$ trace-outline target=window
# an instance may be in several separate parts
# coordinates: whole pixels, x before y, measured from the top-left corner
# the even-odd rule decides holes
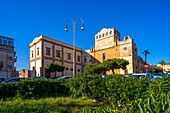
[[[51,49],[51,48],[46,47],[46,55],[51,55],[51,51],[50,53]]]
[[[69,70],[67,66],[66,69],[67,70]]]
[[[0,44],[2,44],[2,39],[0,39]]]
[[[77,56],[77,61],[80,62],[80,56]]]
[[[84,59],[84,63],[86,63],[86,56]]]
[[[4,45],[8,45],[7,42],[7,40],[5,39],[3,39],[3,43]]]
[[[70,60],[71,60],[71,53],[68,53],[67,55],[67,59]]]
[[[37,56],[39,56],[39,46],[37,49]]]
[[[31,51],[31,58],[33,58],[33,51]]]
[[[96,39],[98,39],[98,36],[96,36]]]
[[[104,37],[104,33],[102,36]]]
[[[56,57],[60,58],[61,56],[60,55],[60,51],[58,50],[56,50]]]
[[[99,38],[101,38],[101,35],[99,35]]]
[[[73,71],[73,68],[70,68],[70,71]]]
[[[108,36],[108,32],[106,32],[106,36]]]
[[[78,72],[80,72],[80,69],[77,69]]]
[[[102,55],[103,62],[106,58],[106,56],[104,52]]]
[[[8,44],[9,46],[13,46],[13,41],[10,41],[9,39]]]
[[[110,31],[110,36],[112,33],[112,31]]]
[[[116,33],[116,29],[114,32],[115,36],[117,32]]]
[[[0,68],[4,67],[3,66],[3,61],[1,61],[0,64]]]

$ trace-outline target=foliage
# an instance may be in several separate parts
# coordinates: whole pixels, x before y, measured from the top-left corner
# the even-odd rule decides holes
[[[50,73],[58,71],[59,72],[63,72],[65,68],[63,65],[57,63],[48,65],[47,66],[45,69],[47,73],[48,71]]]
[[[22,81],[17,83],[0,83],[0,91],[4,93],[0,93],[0,97],[6,99],[6,101],[0,100],[0,112],[18,112],[18,110],[25,112],[26,110],[34,112],[36,108],[38,110],[35,112],[57,112],[72,112],[74,108],[76,111],[73,112],[81,112],[81,109],[83,113],[91,112],[97,112],[101,113],[105,112],[116,113],[128,112],[133,113],[139,112],[143,113],[147,112],[152,113],[162,112],[169,113],[170,111],[170,97],[169,99],[170,91],[170,77],[165,77],[161,79],[150,81],[146,78],[136,79],[138,78],[126,78],[121,75],[113,75],[106,78],[101,77],[96,75],[90,76],[80,75],[76,75],[75,77],[70,79],[64,80],[47,80],[39,79]],[[12,102],[7,100],[7,97],[10,101],[13,97],[19,97],[28,99],[33,98],[48,97],[52,95],[57,96],[66,95],[78,98],[81,98],[93,100],[90,104],[83,105],[84,102],[77,103],[76,99],[74,98],[75,101],[69,102],[65,98],[66,103],[64,103],[60,100],[60,104],[53,100],[45,101],[45,99],[40,101],[32,101],[33,105],[26,100],[19,102]],[[99,106],[93,106],[95,102]]]
[[[163,60],[162,59],[159,63],[159,64],[164,65],[166,62]]]
[[[95,99],[99,101],[103,101],[108,102],[112,104],[114,104],[118,101],[124,101],[125,104],[127,102],[125,101],[133,100],[142,97],[144,98],[146,93],[146,89],[149,84],[149,80],[146,79],[148,78],[139,79],[141,80],[134,78],[125,78],[125,77],[121,75],[116,75],[118,76],[110,76],[107,78],[103,78],[99,76],[80,76],[69,80],[68,82],[70,89],[70,94],[74,97],[79,97],[84,96],[86,97]]]
[[[17,90],[17,86],[18,88],[17,84],[13,83],[7,84],[0,83],[0,93],[1,91],[0,95],[0,99],[3,98],[11,98],[16,96]]]
[[[108,59],[104,61],[100,64],[90,64],[86,67],[85,68],[84,74],[87,75],[91,75],[91,74],[93,75],[98,74],[102,74],[100,73],[105,72],[111,70],[112,70],[113,75],[114,73],[114,69],[120,69],[120,68],[124,70],[126,69],[126,67],[129,63],[128,61],[124,59],[119,59],[116,58],[112,59]]]
[[[162,60],[158,63],[161,64],[162,68],[162,72],[164,72],[163,67],[166,63],[164,60]]]
[[[63,94],[64,95],[68,95],[69,91],[69,88],[65,85],[65,81],[59,80],[61,81],[53,80],[36,79],[32,79],[30,80],[26,80],[16,83],[1,83],[0,86],[0,92],[4,92],[2,93],[0,93],[0,98],[7,99],[5,98],[10,98],[14,97],[18,95],[24,98],[37,98],[45,96],[59,95]]]
[[[102,71],[102,67],[98,64],[89,64],[89,65],[85,67],[84,74],[86,75],[93,74],[91,75],[100,74]]]
[[[150,54],[149,50],[145,50],[141,53],[144,54],[145,58],[145,63],[147,63],[146,58],[147,60],[147,54]]]
[[[162,72],[162,68],[157,66],[153,68],[153,73],[158,73]]]
[[[104,92],[103,93],[104,88],[105,88],[103,83],[105,83],[105,79],[100,76],[92,75],[94,76],[87,76],[79,75],[74,78],[69,80],[68,83],[70,90],[70,92],[71,96],[76,97],[86,97],[90,98],[99,99],[101,98]]]
[[[166,73],[170,73],[170,69],[169,68],[166,72]]]
[[[112,70],[113,75],[114,73],[114,69],[120,69],[120,68],[124,70],[126,69],[126,66],[130,63],[128,61],[124,59],[119,59],[115,58],[113,59],[108,59],[101,64],[103,68],[105,68],[107,71]]]
[[[68,97],[57,97],[53,98],[55,97],[51,98],[46,98],[36,99],[24,100],[20,98],[15,99],[11,100],[4,101],[0,101],[0,113],[81,113],[86,106],[95,106],[97,107],[100,106],[95,103],[93,103],[93,100],[87,99],[89,100],[81,98],[75,99]]]
[[[168,87],[170,84],[169,79],[170,81],[170,76],[168,79],[168,77],[160,80],[156,80],[152,82],[149,83],[149,87],[145,86],[142,87],[147,87],[147,90],[143,92],[146,92],[145,96],[138,97],[135,99],[129,100],[125,102],[125,101],[126,100],[122,101],[117,100],[116,103],[111,106],[109,106],[109,105],[96,108],[92,107],[87,107],[83,109],[83,113],[94,112],[103,113],[107,112],[108,113],[123,113],[121,112],[130,113],[150,113],[169,113],[170,111],[170,88]],[[145,81],[144,78],[141,82]],[[128,91],[130,91],[130,92],[134,89]],[[142,91],[143,90],[139,91],[142,92]],[[129,95],[126,96],[129,97]],[[134,91],[133,93],[135,93]]]

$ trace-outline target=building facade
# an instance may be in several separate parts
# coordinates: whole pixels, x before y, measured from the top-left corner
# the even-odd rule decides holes
[[[47,67],[47,65],[53,63],[57,63],[61,64],[66,67],[65,68],[64,72],[57,72],[57,75],[73,75],[73,46],[70,45],[48,37],[41,35],[33,40],[30,44],[29,48],[30,50],[30,70],[35,70],[35,73],[34,71],[33,76],[44,76],[44,75],[49,78],[55,76],[54,74],[48,75],[45,71],[45,67]],[[76,58],[75,62],[76,66],[75,73],[77,74],[82,72],[82,49],[76,47]]]
[[[158,64],[156,65],[162,68],[164,73],[166,73],[170,71],[170,62],[166,62],[165,64],[161,65],[162,64]]]
[[[83,52],[81,48],[76,48],[76,64],[76,74],[80,73],[84,71],[84,67],[88,65],[89,64],[96,63],[100,63],[104,61],[104,60],[116,58],[124,59],[128,61],[129,61],[129,65],[128,65],[126,70],[118,69],[115,70],[115,73],[120,74],[139,73],[150,72],[150,67],[149,65],[147,69],[145,66],[145,63],[142,58],[138,55],[138,50],[134,41],[130,36],[125,36],[122,41],[121,39],[120,41],[120,32],[113,28],[103,28],[102,30],[95,35],[95,46],[92,48]],[[57,75],[73,75],[73,46],[48,37],[44,36],[41,35],[33,40],[30,44],[29,48],[30,50],[30,70],[32,70],[32,75],[35,76],[42,76],[46,75],[46,77],[50,77],[55,76],[54,74],[48,75],[45,71],[45,67],[49,64],[53,63],[57,63],[61,64],[65,66],[65,68],[64,72],[58,72]],[[112,74],[112,71],[108,71],[107,74]]]
[[[121,42],[120,37],[120,32],[113,28],[103,28],[102,30],[95,35],[95,47],[91,48],[88,53],[92,56],[91,58],[91,62],[94,63],[100,63],[104,61],[104,60],[116,58],[121,58],[126,60],[129,61],[129,65],[128,65],[126,70],[118,69],[115,70],[115,73],[120,74],[125,74],[137,72],[136,73],[142,72],[146,72],[146,68],[144,67],[144,63],[143,59],[139,56],[138,55],[138,51],[133,39],[129,36],[125,36],[123,40]],[[107,74],[112,74],[111,70],[110,72],[107,72]]]
[[[16,52],[14,50],[14,39],[12,38],[1,36],[0,37],[0,78],[4,78],[7,79],[15,76],[15,70],[16,70],[14,66],[15,61],[16,63],[17,58],[15,56]]]

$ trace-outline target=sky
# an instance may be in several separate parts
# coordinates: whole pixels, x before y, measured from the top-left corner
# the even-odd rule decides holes
[[[69,44],[73,45],[73,32],[71,20],[68,24],[69,29],[68,33],[64,31],[67,19],[71,17],[74,21],[78,18],[82,18],[85,26],[85,30],[83,31],[80,30],[81,26],[81,21],[76,21],[76,45],[84,50],[91,49],[89,48],[94,47],[94,36],[103,28],[113,28],[117,29],[120,33],[122,40],[124,36],[129,36],[134,39],[135,44],[137,45],[138,51],[138,55],[144,58],[144,55],[141,53],[145,50],[151,51],[147,58],[147,63],[154,65],[158,64],[160,60],[164,60],[166,62],[170,62],[170,34],[170,1],[168,0],[0,0],[0,35],[3,36],[14,38],[14,43],[16,54],[18,58],[15,65],[18,70],[29,68],[29,45],[33,40],[36,36],[44,35]]]

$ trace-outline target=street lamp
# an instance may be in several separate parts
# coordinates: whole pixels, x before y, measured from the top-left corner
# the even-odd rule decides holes
[[[68,31],[68,21],[72,21],[73,25],[73,77],[76,73],[76,62],[75,64],[76,58],[76,46],[75,48],[76,44],[76,23],[79,19],[82,23],[81,31],[82,30],[84,30],[84,22],[81,18],[77,18],[74,22],[74,20],[69,18],[69,19],[66,20],[66,26],[65,31]]]

